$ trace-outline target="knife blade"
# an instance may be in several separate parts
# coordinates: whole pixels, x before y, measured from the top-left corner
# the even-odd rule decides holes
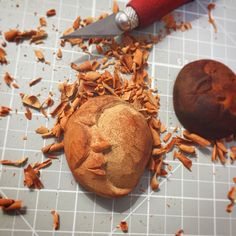
[[[194,0],[131,0],[127,5],[124,11],[120,11],[116,14],[112,14],[105,18],[82,28],[78,29],[70,34],[62,36],[61,39],[80,38],[105,37],[113,37],[121,34],[127,31],[130,31],[138,27],[142,28],[147,26],[160,19],[167,14],[180,6]]]
[[[81,37],[83,38],[102,37],[113,37],[119,35],[123,33],[123,30],[120,29],[116,23],[115,19],[116,15],[114,14],[112,14],[105,18],[89,25],[73,32],[67,35],[62,36],[61,39],[68,39]]]

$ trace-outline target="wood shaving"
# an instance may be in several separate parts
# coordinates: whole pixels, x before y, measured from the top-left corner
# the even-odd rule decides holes
[[[23,104],[39,110],[42,106],[42,105],[39,100],[35,95],[31,95],[21,94],[21,96]]]
[[[14,89],[19,89],[19,85],[17,83],[14,82],[10,85],[12,85],[12,87],[16,88]]]
[[[166,126],[162,123],[161,122],[160,131],[162,133],[166,132],[167,129]]]
[[[115,15],[116,14],[119,12],[119,7],[117,1],[118,0],[113,0],[113,4],[112,11]]]
[[[100,45],[96,45],[96,49],[99,54],[102,54],[104,52],[102,47]]]
[[[56,14],[56,10],[54,9],[49,9],[49,11],[48,9],[46,13],[47,17],[55,16]]]
[[[179,146],[178,144],[178,148],[181,149],[179,150],[189,154],[196,154],[196,151],[194,146],[189,146],[184,144],[180,144]]]
[[[232,152],[230,154],[230,158],[232,162],[233,163],[236,159],[236,153]]]
[[[24,185],[28,187],[29,188],[35,188],[39,189],[43,188],[43,185],[39,178],[38,173],[35,172],[35,171],[30,164],[29,164],[25,170],[24,168],[24,173],[25,177],[24,181]]]
[[[172,135],[171,133],[167,133],[164,137],[163,140],[165,143],[168,142]]]
[[[47,159],[47,160],[41,163],[35,163],[33,166],[32,164],[32,168],[36,171],[37,174],[39,170],[43,168],[45,168],[51,165],[52,164],[52,160],[51,159]]]
[[[62,51],[60,47],[57,52],[57,58],[61,59],[62,57]]]
[[[60,226],[60,221],[59,223],[60,218],[58,213],[54,210],[52,210],[51,213],[53,217],[53,228],[54,230],[58,230]]]
[[[231,202],[231,203],[228,204],[226,208],[226,211],[229,213],[231,213],[233,209],[234,205],[235,204]]]
[[[233,186],[233,188],[232,186],[227,195],[227,196],[230,201],[233,202],[235,201],[236,187]]]
[[[46,146],[41,149],[44,154],[49,153],[50,153],[63,150],[64,148],[64,143],[62,142],[60,143],[54,143]]]
[[[54,105],[54,100],[50,97],[48,97],[43,103],[43,105],[46,105],[46,107],[50,107]]]
[[[78,29],[80,27],[81,17],[79,16],[74,20],[73,25],[74,30]]]
[[[50,113],[52,117],[59,116],[64,110],[68,104],[67,102],[62,102]]]
[[[22,207],[22,201],[18,200],[9,199],[5,198],[1,198],[0,196],[0,208],[2,208],[2,210],[7,212],[12,211],[20,210]]]
[[[230,147],[231,151],[236,153],[236,146],[232,146]]]
[[[28,107],[26,107],[26,109],[25,113],[24,113],[26,118],[29,120],[33,119],[32,118],[32,113]]]
[[[224,153],[227,153],[227,149],[224,144],[223,141],[219,140],[216,140],[216,144],[219,149]]]
[[[28,160],[27,156],[26,158],[23,158],[19,160],[0,160],[0,164],[5,165],[11,165],[19,167],[20,166],[24,165]]]
[[[11,29],[13,30],[10,30],[4,33],[4,35],[5,39],[9,42],[11,42],[15,41],[17,37],[21,32],[15,29]]]
[[[217,151],[218,155],[219,158],[221,163],[224,165],[226,163],[226,159],[225,154],[219,147],[217,147]]]
[[[93,64],[89,61],[86,61],[84,62],[78,66],[78,71],[81,72],[85,72],[93,70],[92,65]]]
[[[14,79],[7,71],[4,76],[4,82],[10,87],[14,80]]]
[[[191,140],[196,143],[203,147],[210,146],[211,143],[207,140],[204,138],[199,136],[199,135],[192,133],[191,133],[186,130],[183,133],[184,137],[190,140]]]
[[[119,228],[125,233],[129,232],[128,231],[128,223],[125,221],[121,221],[119,225]]]
[[[47,127],[41,126],[34,131],[38,134],[44,134],[49,132],[49,129],[45,128]]]
[[[181,229],[174,235],[177,236],[182,236],[184,232],[183,229]]]
[[[152,134],[154,147],[155,146],[157,147],[161,145],[161,142],[160,135],[157,130],[151,127],[150,128]]]
[[[173,14],[169,13],[171,14],[168,14],[161,19],[162,21],[165,25],[166,32],[164,33],[167,35],[171,33],[171,30],[175,31],[179,30],[183,32],[188,30],[192,29],[192,26],[190,22],[183,22],[177,23],[177,22]],[[156,40],[158,41],[158,37]]]
[[[174,154],[174,158],[176,158],[180,161],[181,161],[184,166],[190,171],[191,171],[192,163],[192,161],[184,155],[182,153],[178,152],[175,151]]]
[[[39,78],[34,79],[29,82],[29,86],[31,87],[35,85],[41,81],[43,79],[41,77],[37,77]]]
[[[6,57],[7,54],[4,49],[0,47],[0,64],[7,64],[8,63]]]
[[[41,27],[46,26],[47,26],[46,18],[44,17],[40,17],[39,22]]]
[[[0,117],[4,117],[10,114],[10,111],[12,111],[12,109],[8,107],[4,106],[0,106]]]
[[[179,29],[183,32],[187,31],[188,30],[192,29],[192,24],[189,22],[183,22],[179,25]]]
[[[231,188],[228,193],[227,196],[230,201],[231,202],[227,205],[226,210],[228,213],[231,213],[235,203],[236,187],[235,186],[231,187]]]
[[[45,60],[45,58],[41,50],[34,50],[35,55],[40,62],[44,62]]]
[[[208,19],[209,23],[213,26],[214,31],[216,34],[218,30],[217,27],[215,20],[212,15],[212,10],[215,9],[215,3],[209,3],[207,7],[208,11]]]
[[[4,33],[4,35],[5,39],[9,42],[14,42],[19,43],[25,40],[31,40],[30,43],[34,42],[36,43],[40,40],[47,38],[47,33],[43,30],[34,30],[26,31],[22,32],[16,29],[12,29]]]
[[[215,162],[217,159],[218,154],[217,151],[217,147],[215,143],[214,145],[211,158],[212,162]]]
[[[166,149],[162,147],[163,148],[154,148],[152,151],[152,155],[158,155],[156,156],[161,155],[162,155],[166,153]]]
[[[153,177],[152,175],[151,183],[150,184],[153,191],[157,190],[159,187],[159,183],[157,177],[157,173],[154,173]]]
[[[36,34],[31,37],[30,43],[32,43],[39,44],[44,42],[42,40],[47,38],[48,34],[43,30],[40,30],[36,32]]]

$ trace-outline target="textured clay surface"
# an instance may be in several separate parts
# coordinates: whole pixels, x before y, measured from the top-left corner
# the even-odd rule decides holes
[[[187,65],[182,69],[177,78],[174,86],[173,97],[174,109],[179,120],[185,128],[191,132],[196,133],[204,137],[211,139],[219,139],[236,133],[236,74],[223,64],[212,60],[200,60]]]
[[[113,96],[100,96],[102,97],[92,98],[80,107],[70,118],[67,124],[64,138],[65,152],[68,164],[76,180],[88,190],[93,191],[102,196],[111,197],[117,197],[125,195],[132,191],[137,184],[146,166],[150,156],[152,148],[152,139],[150,130],[144,117],[129,104]]]

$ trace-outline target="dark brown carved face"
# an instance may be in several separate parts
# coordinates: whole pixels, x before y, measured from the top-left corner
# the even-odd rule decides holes
[[[177,78],[174,86],[173,97],[174,107],[177,117],[184,127],[190,131],[198,134],[207,138],[214,139],[222,138],[236,133],[236,74],[223,64],[212,60],[200,60],[188,64],[182,69]]]

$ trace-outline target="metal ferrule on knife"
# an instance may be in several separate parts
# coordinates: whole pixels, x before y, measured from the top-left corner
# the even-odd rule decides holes
[[[135,29],[139,24],[138,16],[135,11],[132,7],[128,6],[129,7],[126,7],[124,11],[121,11],[117,13],[115,19],[116,23],[121,30],[125,31],[129,31]]]

